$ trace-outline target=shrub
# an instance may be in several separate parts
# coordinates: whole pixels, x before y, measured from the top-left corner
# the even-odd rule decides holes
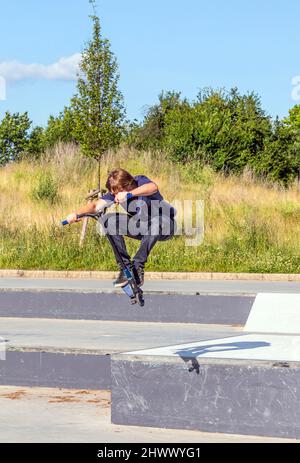
[[[36,201],[47,201],[52,204],[58,201],[59,197],[58,192],[58,184],[57,182],[51,173],[46,171],[37,176],[37,181],[32,191],[32,198]]]

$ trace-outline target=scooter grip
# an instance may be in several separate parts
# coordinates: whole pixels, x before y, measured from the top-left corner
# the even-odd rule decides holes
[[[65,220],[61,222],[61,225],[64,226],[69,224],[70,223],[66,220]]]

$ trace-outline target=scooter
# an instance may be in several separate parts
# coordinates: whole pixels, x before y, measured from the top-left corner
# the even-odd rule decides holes
[[[125,278],[128,283],[121,287],[125,294],[130,298],[131,304],[135,304],[138,303],[142,307],[145,303],[142,289],[140,287],[137,282],[138,277],[135,273],[135,269],[132,270],[129,265],[125,264],[114,242],[109,234],[105,234],[108,240],[115,253],[118,257],[121,264],[122,270]],[[98,221],[103,212],[93,214],[80,214],[76,216],[79,219],[86,217],[90,217]],[[60,223],[64,226],[70,224],[66,219]]]

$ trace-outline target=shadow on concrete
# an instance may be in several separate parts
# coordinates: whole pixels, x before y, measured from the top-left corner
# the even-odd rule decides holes
[[[190,372],[196,370],[198,375],[200,366],[197,357],[207,353],[222,352],[227,351],[244,350],[257,348],[270,346],[271,344],[267,342],[261,341],[250,342],[244,341],[239,342],[222,343],[205,345],[198,346],[194,346],[176,351],[174,353],[181,357],[181,358],[185,363],[191,361],[192,365],[189,369]]]

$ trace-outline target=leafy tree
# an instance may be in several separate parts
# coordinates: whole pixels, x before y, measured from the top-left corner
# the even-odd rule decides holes
[[[43,127],[37,126],[35,127],[34,127],[29,136],[28,143],[26,150],[26,152],[29,158],[34,159],[39,159],[45,148],[45,138],[44,131]]]
[[[110,44],[109,40],[102,37],[100,21],[94,10],[94,15],[91,16],[93,23],[93,38],[87,45],[82,55],[82,59],[80,65],[80,72],[77,85],[77,94],[72,98],[71,106],[74,116],[74,128],[73,133],[76,139],[79,143],[84,154],[97,160],[99,168],[99,188],[100,186],[100,165],[103,154],[110,148],[116,147],[120,142],[122,135],[122,124],[125,114],[122,95],[118,88],[118,82],[119,78],[117,62],[110,48]],[[90,2],[94,7],[94,1],[90,0]]]
[[[299,139],[296,138],[293,129],[282,122],[283,121],[276,120],[274,124],[273,134],[265,144],[264,150],[261,156],[260,161],[256,166],[256,171],[270,181],[279,183],[286,187],[294,181],[297,175],[299,179],[300,159],[300,146]]]
[[[241,172],[247,165],[252,166],[258,161],[259,153],[263,150],[265,137],[271,133],[271,124],[270,119],[261,108],[260,100],[255,94],[241,95],[234,89],[227,93],[223,90],[216,91],[209,89],[205,89],[199,93],[196,101],[191,105],[185,104],[170,111],[166,119],[164,144],[171,158],[176,161],[186,162],[193,157],[205,163],[209,164],[216,170],[221,170],[225,172]]]
[[[298,131],[300,131],[300,105],[295,105],[294,107],[289,110],[289,115],[284,121],[285,124],[290,127]]]
[[[69,143],[72,142],[76,142],[73,132],[74,126],[74,116],[71,108],[65,107],[64,111],[60,113],[58,117],[50,116],[47,126],[45,130],[45,145],[48,147],[52,147],[59,142]]]
[[[145,115],[143,123],[139,128],[135,127],[135,131],[134,144],[137,149],[158,149],[163,147],[163,139],[165,135],[164,129],[165,129],[167,114],[172,110],[174,110],[182,105],[180,92],[170,91],[165,92],[163,91],[158,95],[159,103],[149,107]]]
[[[263,151],[265,141],[271,134],[272,130],[272,126],[270,117],[266,115],[262,108],[260,99],[256,94],[252,93],[244,95],[240,95],[236,89],[232,89],[229,94],[227,101],[227,106],[229,110],[229,117],[227,121],[226,129],[223,133],[221,145],[225,148],[225,155],[218,167],[223,170],[232,172],[239,173],[247,166],[254,168],[257,162],[259,162],[261,152]]]
[[[125,146],[137,148],[140,130],[141,130],[141,126],[137,119],[132,120],[134,121],[126,120],[123,126],[122,141],[121,139],[122,142]]]
[[[201,157],[200,154],[200,144],[196,137],[196,124],[195,109],[186,101],[172,109],[166,114],[165,119],[163,146],[169,154],[170,159],[176,162],[188,162],[189,160]]]
[[[10,112],[6,112],[4,117],[0,124],[0,165],[4,165],[10,162],[17,161],[26,150],[29,142],[29,131],[31,123],[27,112],[23,114],[18,113],[10,114]]]

